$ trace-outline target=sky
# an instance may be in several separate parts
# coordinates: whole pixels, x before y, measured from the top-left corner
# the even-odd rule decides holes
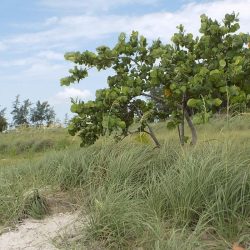
[[[95,99],[95,90],[106,86],[106,78],[110,72],[101,72],[91,71],[90,76],[79,83],[66,87],[60,86],[60,78],[67,76],[72,64],[64,60],[64,53],[71,51],[83,51],[87,50],[94,51],[96,47],[103,45],[114,46],[120,31],[128,34],[133,30],[138,31],[150,40],[161,38],[165,43],[170,42],[171,37],[176,30],[176,25],[183,24],[187,32],[191,32],[198,36],[200,15],[204,13],[211,17],[221,21],[226,13],[239,12],[241,31],[249,33],[250,27],[250,0],[124,0],[22,0],[1,0],[0,12],[0,109],[7,106],[7,117],[11,123],[10,111],[16,95],[20,95],[20,100],[30,99],[33,104],[38,100],[47,101],[53,106],[59,119],[63,120],[65,113],[70,114],[70,97],[78,97],[85,101]]]

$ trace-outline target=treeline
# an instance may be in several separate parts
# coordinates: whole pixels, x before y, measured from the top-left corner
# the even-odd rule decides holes
[[[8,126],[12,127],[27,126],[49,126],[54,123],[56,118],[56,114],[52,106],[46,101],[42,102],[39,100],[34,104],[28,99],[21,101],[19,95],[17,95],[12,105],[12,109],[10,113],[12,116],[12,123],[10,124],[9,125],[6,116],[6,108],[1,109],[0,112],[0,132],[1,132],[5,131],[8,127]]]

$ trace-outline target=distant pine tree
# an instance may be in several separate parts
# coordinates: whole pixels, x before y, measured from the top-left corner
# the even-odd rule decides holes
[[[8,126],[7,118],[6,120],[5,115],[6,108],[5,108],[1,110],[0,113],[0,130],[1,134],[4,130],[6,130]]]
[[[13,109],[11,113],[13,116],[13,122],[15,126],[24,125],[29,125],[29,116],[31,103],[29,99],[24,100],[23,104],[21,104],[19,99],[19,95],[17,95],[15,100],[13,103]]]
[[[32,107],[30,117],[31,122],[37,125],[41,125],[46,124],[48,127],[55,119],[55,112],[53,108],[51,107],[47,101],[43,102],[37,101],[36,105],[33,109]]]

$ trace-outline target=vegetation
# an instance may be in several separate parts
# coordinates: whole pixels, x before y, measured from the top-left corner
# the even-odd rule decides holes
[[[119,140],[129,135],[131,126],[135,119],[139,120],[135,131],[148,133],[159,148],[159,142],[149,124],[150,121],[158,119],[165,120],[170,117],[167,124],[168,128],[178,127],[180,141],[183,146],[188,139],[185,134],[184,125],[185,119],[191,131],[191,144],[196,144],[197,138],[196,130],[191,118],[192,114],[197,123],[203,123],[208,121],[212,114],[218,112],[220,108],[226,108],[226,112],[229,116],[229,111],[232,106],[237,110],[246,109],[250,99],[250,86],[248,81],[250,74],[250,51],[246,45],[250,42],[250,35],[236,32],[240,29],[238,17],[234,13],[225,15],[222,24],[202,14],[200,32],[202,36],[194,38],[190,32],[186,34],[182,25],[178,27],[178,32],[173,35],[171,44],[164,44],[158,40],[149,45],[145,37],[139,36],[138,32],[133,32],[128,40],[123,32],[119,37],[117,44],[112,48],[105,46],[97,47],[96,53],[88,51],[82,52],[71,52],[65,54],[65,59],[75,63],[74,69],[69,70],[71,76],[61,79],[61,85],[70,85],[87,77],[90,69],[104,70],[111,68],[115,73],[107,78],[108,88],[96,90],[96,100],[87,102],[72,102],[71,111],[77,114],[69,126],[69,130],[72,135],[79,134],[82,140],[82,146],[92,144],[101,136],[113,133]],[[151,99],[145,101],[145,96]]]
[[[31,128],[21,127],[15,130],[9,131],[5,134],[0,134],[0,157],[1,163],[7,166],[20,161],[31,159],[39,157],[47,151],[56,151],[60,150],[65,149],[73,144],[77,141],[76,138],[72,138],[69,136],[64,128]]]
[[[51,198],[59,192],[70,193],[70,203],[83,208],[89,217],[88,226],[84,225],[83,232],[78,233],[82,236],[75,242],[66,238],[62,241],[70,248],[75,244],[77,249],[85,245],[87,249],[95,242],[107,249],[135,249],[140,247],[144,249],[226,249],[236,242],[248,247],[250,236],[250,198],[249,194],[250,184],[249,168],[250,164],[248,154],[250,147],[250,116],[237,116],[226,123],[227,117],[219,118],[197,128],[201,138],[196,147],[181,147],[177,142],[175,132],[170,132],[166,137],[163,122],[156,125],[150,124],[156,132],[162,145],[161,149],[154,150],[150,141],[138,140],[137,135],[131,135],[121,142],[115,144],[109,137],[104,137],[94,145],[83,149],[68,144],[67,150],[47,152],[42,159],[39,152],[32,152],[32,157],[22,161],[6,165],[2,159],[0,163],[0,216],[2,224],[28,216],[42,217],[45,212],[49,214]],[[58,139],[66,136],[66,131],[54,130],[54,135]],[[22,136],[28,138],[25,134],[30,132],[24,129]],[[6,134],[4,138],[13,138],[11,134]],[[41,203],[37,202],[42,196]],[[27,203],[27,193],[29,198]]]
[[[39,126],[43,125],[44,123],[48,126],[53,123],[53,122],[55,119],[55,112],[52,107],[51,108],[49,104],[47,101],[43,102],[37,101],[36,105],[35,107],[31,109],[30,120],[35,124]]]
[[[1,110],[0,111],[0,133],[6,130],[8,125],[7,119],[5,118],[5,114],[6,108],[5,108]]]
[[[13,121],[15,126],[22,125],[28,125],[29,123],[29,109],[31,105],[31,102],[27,99],[23,101],[23,104],[21,104],[19,99],[19,95],[18,95],[13,103],[13,109],[11,112],[11,113],[13,116]]]
[[[29,99],[24,100],[22,104],[20,101],[20,96],[18,95],[13,103],[13,108],[11,112],[11,113],[13,117],[13,125],[16,127],[22,126],[26,126],[27,127],[31,125],[40,126],[45,126],[43,125],[50,126],[55,121],[55,117],[56,115],[54,110],[47,101],[42,102],[39,100],[36,102],[35,107],[32,107],[32,104]]]

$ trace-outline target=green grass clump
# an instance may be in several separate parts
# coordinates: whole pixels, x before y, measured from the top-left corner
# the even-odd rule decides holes
[[[24,198],[24,202],[22,212],[21,210],[22,214],[21,217],[31,217],[37,219],[42,219],[46,215],[49,213],[49,209],[48,204],[45,197],[37,190],[39,189],[35,189],[25,193]]]
[[[0,134],[0,158],[15,157],[23,157],[29,155],[34,155],[40,152],[44,153],[45,151],[56,150],[61,150],[67,148],[72,145],[73,141],[71,136],[67,134],[67,130],[62,128],[53,129],[51,128],[46,129],[38,128],[27,128],[21,129],[11,131],[7,134]]]

